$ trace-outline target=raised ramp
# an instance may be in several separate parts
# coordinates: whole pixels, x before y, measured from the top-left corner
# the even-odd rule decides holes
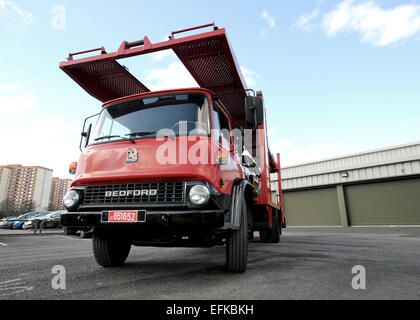
[[[247,89],[243,76],[227,37],[225,29],[219,29],[213,24],[172,32],[169,41],[152,44],[147,37],[142,40],[129,43],[124,41],[115,53],[106,53],[105,49],[101,48],[70,54],[68,60],[60,63],[60,68],[65,72],[89,94],[103,102],[130,95],[149,92],[150,90],[123,67],[116,60],[154,52],[162,50],[172,49],[199,85],[214,92],[236,121],[243,122],[245,118],[244,109],[244,99],[247,93],[243,90]],[[213,27],[213,31],[203,33],[176,39],[174,35],[204,27]],[[85,58],[74,60],[75,55],[92,52],[101,49],[101,54]]]

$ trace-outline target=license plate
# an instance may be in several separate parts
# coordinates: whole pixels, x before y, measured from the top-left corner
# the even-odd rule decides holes
[[[102,215],[102,222],[107,222],[128,223],[145,222],[146,214],[145,210],[120,210],[116,211],[111,211],[103,212]]]

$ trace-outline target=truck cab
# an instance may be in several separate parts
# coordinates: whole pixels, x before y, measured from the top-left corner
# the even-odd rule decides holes
[[[70,189],[63,199],[67,212],[61,216],[61,224],[68,228],[93,228],[93,252],[97,262],[104,267],[118,266],[124,263],[132,246],[168,246],[205,247],[226,245],[226,269],[231,272],[244,272],[247,266],[248,242],[253,239],[254,231],[259,231],[262,242],[278,242],[284,220],[281,199],[281,182],[278,178],[278,200],[272,200],[270,173],[280,172],[279,158],[275,161],[268,147],[262,92],[249,94],[252,90],[246,88],[241,74],[227,40],[226,33],[213,25],[214,31],[175,40],[174,35],[186,30],[172,32],[170,40],[153,45],[147,38],[131,43],[123,42],[117,52],[109,54],[101,47],[101,55],[75,60],[71,53],[67,62],[61,62],[60,67],[88,92],[103,102],[101,111],[94,117],[95,123],[84,126],[80,143],[82,152],[78,162],[72,164],[70,170],[75,176]],[[215,89],[202,83],[200,87],[151,92],[136,79],[134,92],[126,92],[133,75],[117,63],[116,59],[143,54],[169,48],[173,49],[188,68],[187,57],[189,44],[207,44],[211,38],[218,40],[226,58],[234,63],[228,63],[231,74],[236,74],[235,87],[232,93]],[[100,64],[105,74],[120,74],[111,83],[98,73],[88,72]],[[200,84],[200,73],[209,72],[208,67],[200,72],[191,72]],[[217,72],[213,70],[212,78],[217,79]],[[181,48],[184,53],[177,54]]]

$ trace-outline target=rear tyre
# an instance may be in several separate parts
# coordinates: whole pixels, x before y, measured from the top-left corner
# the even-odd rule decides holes
[[[248,223],[246,199],[244,197],[242,200],[241,221],[239,230],[235,230],[229,237],[226,244],[226,265],[227,271],[237,273],[241,273],[245,272],[247,267],[248,249]]]
[[[273,215],[272,226],[270,234],[271,241],[269,241],[273,243],[277,243],[280,241],[281,231],[281,224],[280,217],[278,211],[274,211],[276,212]]]
[[[104,267],[114,267],[118,266],[123,265],[128,256],[131,247],[131,243],[130,239],[125,237],[122,235],[115,235],[110,233],[106,233],[94,231],[92,245],[93,243],[93,250],[94,256],[98,264]]]
[[[267,230],[260,230],[259,233],[261,242],[265,243],[269,243],[269,231]]]
[[[280,241],[281,231],[281,224],[280,217],[278,211],[274,211],[272,217],[272,228],[264,230],[259,230],[260,238],[261,242],[266,243],[277,243]]]

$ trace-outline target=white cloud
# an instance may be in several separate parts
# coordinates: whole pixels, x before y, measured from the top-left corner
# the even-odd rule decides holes
[[[38,105],[38,99],[34,93],[28,92],[22,92],[19,85],[11,84],[0,84],[0,116],[2,117],[14,115],[21,115],[27,112],[33,108]]]
[[[306,13],[300,16],[298,20],[296,21],[295,26],[303,29],[307,31],[312,31],[316,26],[317,25],[311,22],[318,17],[320,12],[320,10],[318,9],[316,9],[310,13]]]
[[[6,152],[0,152],[0,164],[17,163],[24,165],[38,165],[53,169],[54,176],[65,177],[69,177],[68,172],[68,166],[70,162],[77,161],[80,153],[78,149],[78,145],[80,137],[80,128],[68,123],[66,119],[59,117],[49,118],[32,122],[31,116],[27,115],[26,117],[19,116],[13,121],[14,125],[3,124],[0,128],[0,136],[10,137],[13,139],[0,139],[0,148]]]
[[[176,62],[171,62],[167,68],[154,69],[146,73],[143,83],[152,91],[162,90],[167,89],[171,89],[193,87],[198,87],[198,85],[188,71],[181,62],[175,61]]]
[[[167,49],[169,50],[164,50],[152,53],[151,56],[152,56],[154,60],[159,61],[163,60],[164,58],[171,57],[176,57],[176,56],[172,49]]]
[[[257,75],[252,71],[242,66],[240,68],[243,75],[245,79],[246,83],[248,87],[248,88],[252,88],[256,86],[256,82],[254,77]]]
[[[164,58],[173,57],[177,57],[173,50],[171,49],[166,49],[168,50],[163,50],[155,52],[150,55],[154,60],[159,61],[163,60]],[[165,42],[169,39],[167,37],[163,37],[165,38],[162,38],[161,42]]]
[[[16,84],[4,83],[0,83],[0,90],[15,90],[20,88],[20,86]]]
[[[280,153],[281,157],[281,166],[288,166],[311,161],[319,160],[331,157],[335,157],[339,154],[339,150],[335,146],[327,144],[322,144],[322,143],[314,145],[296,146],[291,140],[286,139],[275,142],[276,143],[272,144],[271,151],[274,153]]]
[[[0,165],[12,163],[19,163],[23,165],[37,165],[47,167],[53,169],[55,176],[68,177],[68,164],[73,161],[77,161],[79,154],[80,128],[70,123],[62,117],[43,118],[41,115],[42,108],[41,103],[35,94],[27,91],[19,85],[7,83],[0,83],[0,136],[3,137],[0,141]]]
[[[331,37],[345,31],[355,31],[361,34],[361,42],[369,42],[376,46],[382,47],[391,44],[400,42],[408,39],[420,32],[420,5],[410,4],[400,5],[390,9],[383,9],[373,1],[357,4],[352,0],[344,0],[333,10],[323,16],[322,27],[326,34]]]
[[[27,24],[31,24],[35,21],[35,17],[34,16],[31,12],[27,11],[14,2],[10,1],[0,0],[0,6],[2,11],[10,11],[17,15]]]
[[[270,15],[266,9],[263,9],[262,13],[261,14],[261,18],[263,18],[267,25],[262,29],[260,34],[261,36],[262,37],[272,29],[274,28],[276,24],[275,19],[274,17]]]

